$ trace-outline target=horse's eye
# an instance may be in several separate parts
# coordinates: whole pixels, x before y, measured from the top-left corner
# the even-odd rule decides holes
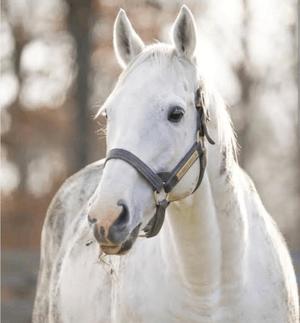
[[[168,115],[168,120],[171,122],[175,123],[179,122],[182,118],[184,114],[184,109],[178,106],[177,106],[170,108]]]
[[[107,111],[105,110],[102,112],[102,116],[106,118],[107,120]]]

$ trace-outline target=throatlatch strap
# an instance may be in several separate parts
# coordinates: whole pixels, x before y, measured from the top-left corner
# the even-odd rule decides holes
[[[116,148],[109,151],[107,156],[106,158],[105,165],[109,159],[120,159],[128,163],[132,166],[150,183],[154,190],[158,192],[160,192],[164,185],[163,181],[162,180],[157,174],[153,172],[151,168],[149,167],[141,160],[129,151],[122,149]]]
[[[199,173],[198,180],[196,185],[192,193],[192,194],[197,190],[201,183],[205,172],[207,162],[207,158],[206,151],[205,147],[201,144],[201,148],[198,150],[199,158],[199,169],[200,167]]]

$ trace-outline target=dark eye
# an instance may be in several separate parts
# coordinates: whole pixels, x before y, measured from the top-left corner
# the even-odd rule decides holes
[[[102,116],[106,118],[107,120],[107,111],[105,110],[102,112]]]
[[[175,123],[179,122],[182,118],[184,114],[184,109],[178,106],[177,106],[170,108],[168,115],[168,120],[171,122]]]

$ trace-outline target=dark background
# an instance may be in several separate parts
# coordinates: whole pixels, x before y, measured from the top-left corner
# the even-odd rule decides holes
[[[3,0],[1,4],[0,49],[1,74],[0,87],[1,121],[1,175],[2,215],[1,239],[2,243],[2,322],[30,322],[39,258],[40,233],[46,210],[53,195],[66,178],[89,163],[105,156],[104,120],[93,120],[94,115],[112,89],[120,70],[113,53],[112,44],[113,23],[120,7],[125,9],[135,28],[146,43],[158,40],[168,41],[169,29],[174,20],[183,1],[151,0]],[[300,171],[299,136],[297,104],[297,2],[292,0],[232,0],[228,1],[206,0],[184,1],[194,13],[199,33],[198,55],[201,71],[213,82],[227,102],[237,133],[240,147],[239,162],[252,177],[265,204],[284,234],[293,256],[299,274],[300,265]]]

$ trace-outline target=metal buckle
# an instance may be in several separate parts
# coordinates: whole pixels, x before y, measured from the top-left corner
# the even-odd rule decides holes
[[[154,191],[154,197],[156,205],[160,205],[160,201],[161,203],[164,199],[165,200],[169,202],[169,193],[166,193],[164,189],[163,188],[160,192]]]

